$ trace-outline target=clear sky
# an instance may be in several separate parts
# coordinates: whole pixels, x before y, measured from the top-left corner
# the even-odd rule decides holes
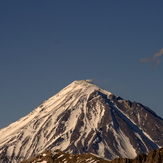
[[[0,0],[0,128],[5,127],[11,123],[26,115],[38,106],[45,100],[49,98],[66,86],[75,80],[88,79],[94,79],[95,84],[125,99],[139,102],[149,107],[156,112],[159,116],[163,117],[163,57],[163,18],[163,0],[139,0],[135,1],[123,0],[13,0]]]

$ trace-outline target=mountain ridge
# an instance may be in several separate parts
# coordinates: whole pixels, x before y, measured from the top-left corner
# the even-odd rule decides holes
[[[19,163],[29,163],[33,162],[38,163],[38,162],[51,163],[64,163],[62,162],[69,163],[163,163],[163,148],[161,148],[159,149],[150,151],[147,155],[142,153],[137,155],[136,157],[132,159],[126,158],[115,158],[115,159],[110,161],[90,153],[82,154],[77,154],[65,153],[59,150],[55,150],[53,153],[49,151],[44,151],[36,156],[28,159],[21,162]]]
[[[125,157],[134,158],[139,153],[148,153],[150,150],[157,149],[163,145],[163,120],[154,113],[153,111],[139,103],[129,101],[113,94],[97,86],[86,80],[81,80],[79,81],[75,81],[70,84],[57,93],[57,94],[46,100],[39,106],[26,116],[13,123],[0,131],[0,160],[6,160],[13,163],[23,160],[32,156],[37,153],[47,149],[54,151],[55,149],[59,149],[65,152],[74,153],[87,153],[89,152],[111,160],[117,157]]]

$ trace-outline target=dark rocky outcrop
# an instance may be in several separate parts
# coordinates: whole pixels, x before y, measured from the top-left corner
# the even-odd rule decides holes
[[[163,148],[159,148],[161,149],[154,150],[149,152],[148,155],[144,154],[138,154],[134,159],[124,158],[117,158],[111,161],[107,160],[104,159],[89,153],[81,154],[71,154],[65,153],[59,150],[57,150],[52,153],[49,151],[45,151],[34,157],[27,160],[20,162],[23,163],[31,163],[35,162],[36,163],[43,162],[43,161],[47,163],[61,163],[65,162],[70,163],[90,163],[88,162],[95,163],[133,163],[163,163]]]

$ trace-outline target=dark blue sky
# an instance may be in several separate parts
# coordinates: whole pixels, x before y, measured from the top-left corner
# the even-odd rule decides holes
[[[0,3],[0,97],[0,128],[4,127],[24,116],[38,106],[42,102],[55,94],[74,80],[87,79],[94,78],[94,83],[109,91],[126,99],[139,102],[149,107],[156,112],[159,116],[163,117],[163,89],[162,85],[163,81],[163,61],[162,63],[163,55],[161,51],[159,57],[156,58],[152,57],[163,48],[163,0],[156,1],[152,0],[137,1],[119,0],[78,0],[18,0],[1,0]],[[161,62],[156,66],[152,63],[153,59]],[[148,62],[139,62],[145,58],[150,58]]]

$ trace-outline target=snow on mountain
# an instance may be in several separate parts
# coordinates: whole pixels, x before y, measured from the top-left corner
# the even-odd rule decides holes
[[[49,163],[84,163],[82,162],[91,163],[109,163],[111,162],[107,160],[99,157],[93,154],[88,153],[82,154],[71,154],[63,152],[59,150],[55,150],[57,151],[53,151],[53,153],[49,151],[44,151],[33,157],[28,159],[29,160],[25,160],[19,163],[44,163],[42,162]]]
[[[5,128],[0,130],[0,160],[15,163],[30,157],[38,153],[47,149],[52,151],[59,149],[65,152],[74,153],[86,153],[88,152],[110,159],[117,157],[125,157],[134,158],[139,153],[146,153],[163,145],[163,119],[157,116],[153,111],[139,103],[127,101],[91,83],[91,80],[81,80],[79,81],[75,81],[63,89],[58,93],[44,102],[29,114]]]

